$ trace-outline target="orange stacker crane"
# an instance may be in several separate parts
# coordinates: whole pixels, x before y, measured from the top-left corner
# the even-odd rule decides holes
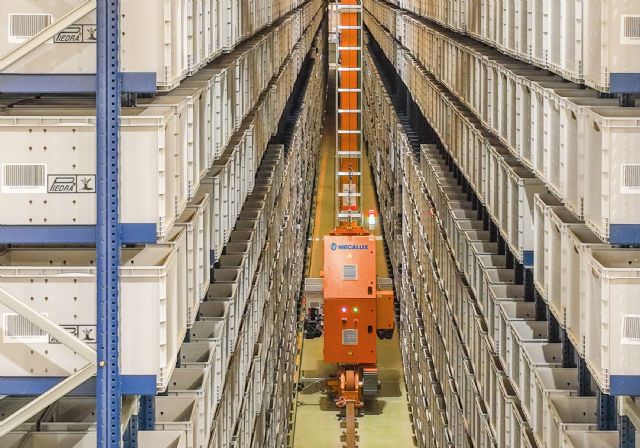
[[[356,410],[364,405],[365,398],[374,396],[378,393],[377,339],[391,339],[394,329],[394,313],[393,292],[390,279],[378,279],[376,269],[376,237],[363,228],[362,175],[363,166],[362,111],[362,71],[363,15],[362,0],[337,0],[337,14],[336,121],[337,125],[335,158],[336,162],[336,228],[324,237],[324,266],[322,279],[307,279],[305,289],[306,316],[305,333],[307,338],[324,335],[324,362],[338,364],[338,373],[327,382],[335,392],[337,406],[345,409],[346,430],[342,438],[345,448],[357,447],[356,422]]]

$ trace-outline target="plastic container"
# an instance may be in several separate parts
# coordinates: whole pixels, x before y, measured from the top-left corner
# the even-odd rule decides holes
[[[640,141],[640,111],[634,108],[587,108],[583,140],[584,150],[584,220],[604,242],[620,245],[640,244],[640,223],[636,211],[640,206],[640,179],[637,174],[640,169],[640,155],[632,150]]]
[[[604,249],[588,251],[587,256],[587,266],[581,281],[588,287],[585,311],[585,358],[595,380],[603,392],[615,395],[626,394],[633,395],[640,387],[636,378],[640,373],[640,366],[634,361],[640,354],[640,336],[635,329],[640,322],[640,306],[633,298],[640,292],[640,249]]]
[[[505,229],[508,244],[511,248],[517,260],[529,267],[533,264],[533,206],[534,194],[547,192],[544,185],[529,171],[524,167],[511,166],[503,163],[502,169],[507,171],[508,179],[506,195],[507,199],[507,225]]]
[[[179,431],[184,434],[185,442],[185,448],[205,448],[208,436],[205,432],[205,428],[199,427],[198,412],[198,400],[194,397],[162,396],[158,396],[155,400],[155,429],[165,431]]]
[[[533,320],[535,317],[534,303],[530,302],[525,302],[521,300],[514,300],[512,301],[504,301],[500,302],[498,311],[497,338],[497,352],[508,374],[514,370],[514,362],[518,360],[508,358],[508,346],[507,342],[510,329],[510,324],[515,321],[528,320]]]
[[[208,436],[211,421],[213,420],[213,415],[214,409],[211,408],[211,402],[210,398],[211,394],[209,377],[210,370],[203,368],[176,368],[169,381],[167,392],[167,396],[187,397],[196,399],[197,419],[197,424],[198,428],[204,428],[204,436]],[[203,431],[199,431],[201,435]]]
[[[530,386],[532,379],[535,375],[535,370],[539,367],[557,368],[562,367],[562,349],[560,343],[524,343],[520,350],[519,365],[518,371],[520,377],[510,377],[515,386],[522,403],[529,416],[531,415],[530,407],[531,395],[531,390]]]
[[[564,229],[561,235],[562,252],[561,257],[561,281],[562,313],[565,317],[564,322],[568,337],[577,353],[584,358],[585,342],[585,333],[587,326],[585,320],[585,312],[587,305],[589,286],[582,283],[582,279],[586,278],[587,272],[587,255],[590,250],[610,247],[602,242],[595,234],[584,226]]]
[[[4,109],[0,117],[0,130],[3,140],[26,150],[4,152],[0,160],[3,165],[2,184],[0,188],[0,205],[11,212],[2,217],[3,224],[21,226],[46,225],[72,226],[81,225],[96,225],[95,109]],[[175,137],[179,128],[175,113],[170,108],[160,107],[122,109],[120,139],[120,186],[121,190],[120,219],[123,225],[144,225],[143,242],[153,242],[166,236],[186,201],[183,190],[177,189],[183,174],[177,167],[181,158],[181,150]],[[21,174],[36,176],[38,186],[22,185]]]
[[[187,444],[183,432],[179,431],[162,431],[155,430],[151,431],[138,431],[138,440],[139,446],[143,447],[147,446],[151,447],[166,448],[186,448]]]
[[[546,194],[536,194],[534,198],[533,229],[534,251],[533,277],[534,283],[539,293],[546,299],[547,295],[548,276],[550,275],[549,269],[551,261],[551,221],[549,217],[552,209],[561,207],[561,203],[554,196]]]
[[[547,448],[557,448],[561,447],[561,442],[567,431],[573,431],[577,430],[586,431],[598,429],[597,418],[597,401],[596,397],[550,397],[549,402],[549,409],[546,415],[545,428],[544,428],[546,444]]]
[[[27,437],[28,433],[26,432],[14,431],[16,432],[10,432],[0,438],[0,443],[3,447],[10,448],[19,448],[23,440]]]
[[[562,328],[566,328],[565,321],[566,316],[562,306],[562,277],[564,274],[562,264],[563,249],[562,248],[562,235],[570,229],[577,229],[584,228],[584,225],[578,220],[564,207],[559,207],[550,209],[548,214],[549,242],[545,265],[546,272],[545,279],[545,287],[547,299],[547,303],[551,311]]]
[[[506,340],[506,351],[505,358],[507,359],[508,371],[508,376],[513,380],[521,377],[521,370],[523,367],[520,362],[523,348],[527,344],[535,343],[538,344],[544,344],[548,342],[548,330],[546,321],[522,320],[510,321],[509,329]]]
[[[23,408],[33,400],[30,398],[6,397],[0,399],[0,419],[3,420],[10,416],[15,412]],[[13,430],[18,433],[31,431],[35,431],[38,429],[38,425],[45,411],[44,410],[37,413],[26,421]],[[0,442],[4,442],[3,438],[0,438]]]
[[[44,414],[40,423],[40,430],[48,432],[84,432],[96,430],[96,402],[94,398],[72,398],[66,397],[59,400],[54,404],[48,408]]]
[[[177,309],[177,264],[175,248],[167,246],[148,246],[142,249],[122,249],[120,275],[120,306],[121,374],[126,375],[151,375],[156,377],[158,389],[163,390],[174,367],[178,349],[178,330],[177,313],[170,312]],[[7,249],[0,257],[0,286],[39,312],[46,313],[50,320],[66,327],[88,343],[95,343],[96,320],[95,251],[91,249]],[[1,363],[3,376],[66,376],[85,365],[85,360],[34,327],[26,324],[23,318],[3,307],[2,331],[4,336],[0,349],[4,359]],[[142,331],[146,336],[142,343],[139,337]]]
[[[586,85],[600,91],[609,91],[615,75],[622,74],[636,79],[640,71],[640,61],[635,57],[640,40],[640,36],[635,25],[640,15],[640,4],[618,0],[614,2],[586,1],[583,5],[583,54],[584,80]]]
[[[217,390],[211,392],[215,394],[217,401],[220,398],[229,360],[228,349],[229,341],[228,330],[229,324],[227,320],[210,318],[204,321],[196,321],[190,332],[191,341],[200,343],[204,342],[208,343],[212,343],[216,345],[216,358],[216,363],[220,366],[213,372],[215,365],[212,366],[212,372],[219,376],[216,380]],[[220,358],[218,363],[218,357]]]
[[[222,386],[221,382],[223,365],[222,351],[215,342],[207,342],[202,341],[183,344],[180,353],[180,367],[193,367],[210,369],[211,393],[212,406],[214,410],[219,400]]]
[[[615,448],[619,447],[619,431],[567,431],[563,436],[561,448]]]
[[[544,444],[544,426],[546,417],[548,413],[549,401],[553,397],[567,397],[575,395],[577,390],[577,370],[568,368],[559,368],[537,367],[535,373],[530,384],[531,392],[531,397],[530,418],[533,435],[539,445]]]
[[[187,19],[183,14],[187,3],[186,0],[176,0],[158,5],[154,0],[144,0],[122,4],[121,68],[122,72],[145,72],[155,74],[157,86],[161,90],[169,90],[176,86],[186,75],[187,69],[184,44],[187,34]],[[36,48],[3,71],[3,73],[32,74],[67,74],[71,75],[92,74],[96,72],[96,39],[95,34],[96,14],[94,10],[74,24],[75,28],[68,28],[54,36],[52,40]],[[4,4],[0,7],[0,15],[6,17],[10,14],[17,14],[16,26],[26,27],[33,13],[49,19],[39,22],[44,26],[72,11],[80,2],[69,4],[48,4],[35,3],[28,0],[21,0]],[[17,36],[18,30],[12,31],[7,20],[2,27],[2,35],[7,36],[0,40],[0,54],[5,54],[16,48],[33,34],[42,29],[31,29],[29,36]],[[154,43],[150,46],[142,44],[148,39]]]

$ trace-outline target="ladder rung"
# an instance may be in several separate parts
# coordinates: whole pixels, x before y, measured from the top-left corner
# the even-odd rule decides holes
[[[352,193],[338,192],[338,197],[361,197],[362,195],[362,193]]]
[[[338,156],[343,157],[357,157],[361,156],[362,152],[360,151],[342,151],[338,150],[337,153]]]
[[[355,172],[343,171],[339,171],[337,172],[338,176],[361,176],[361,172]]]
[[[340,71],[360,71],[363,69],[360,67],[337,67],[337,70]]]
[[[360,113],[363,111],[360,109],[338,109],[337,112],[340,113]]]
[[[339,218],[355,218],[357,219],[362,217],[361,213],[359,212],[350,212],[352,213],[346,212],[339,212],[338,214]]]
[[[338,51],[343,51],[347,50],[354,51],[361,51],[362,49],[361,47],[339,46],[337,48]]]
[[[340,134],[361,134],[361,131],[357,130],[338,130],[337,133]]]
[[[354,30],[354,29],[358,30],[362,28],[361,26],[344,26],[340,25],[336,28],[341,29],[350,30]]]
[[[340,93],[345,92],[359,93],[363,90],[361,89],[355,89],[343,88],[339,88],[336,90]]]

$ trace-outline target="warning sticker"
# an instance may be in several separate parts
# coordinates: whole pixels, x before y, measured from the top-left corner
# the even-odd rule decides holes
[[[348,356],[353,356],[353,353],[351,349],[349,349],[346,354]]]

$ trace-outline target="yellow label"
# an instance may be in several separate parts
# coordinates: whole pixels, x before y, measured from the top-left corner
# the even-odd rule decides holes
[[[349,349],[346,354],[348,356],[352,356],[353,354],[352,350],[350,349]]]

